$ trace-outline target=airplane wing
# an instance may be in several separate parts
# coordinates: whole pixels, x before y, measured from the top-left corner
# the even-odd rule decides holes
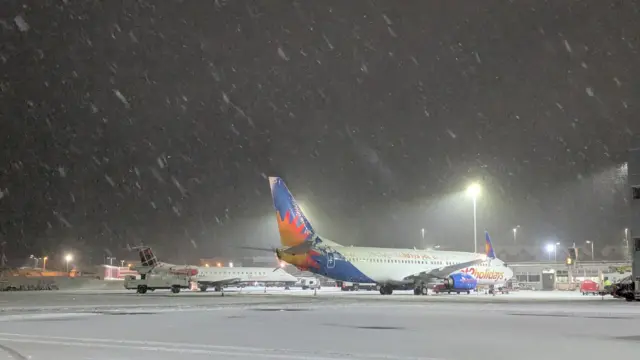
[[[483,262],[484,260],[480,259],[476,259],[468,262],[451,265],[429,271],[411,275],[405,278],[404,280],[427,279],[431,279],[435,278],[440,279],[446,278],[448,276],[452,273],[463,269]]]
[[[198,284],[200,284],[210,286],[216,286],[232,284],[236,283],[241,282],[242,279],[238,278],[229,278],[231,279],[227,279],[216,281],[197,280]]]

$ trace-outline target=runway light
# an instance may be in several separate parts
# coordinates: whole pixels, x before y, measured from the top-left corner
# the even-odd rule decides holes
[[[210,266],[207,262],[205,265],[205,267],[209,267]]]
[[[222,266],[220,262],[218,262],[217,265],[217,267],[221,267]]]

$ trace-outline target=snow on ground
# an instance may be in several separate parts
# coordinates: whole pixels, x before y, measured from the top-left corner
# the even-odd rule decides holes
[[[120,359],[141,360],[151,356],[154,360],[175,359],[183,355],[193,359],[218,358],[239,359],[271,358],[278,359],[470,359],[491,351],[490,359],[600,359],[611,353],[623,358],[635,358],[632,352],[640,348],[640,304],[560,292],[525,292],[493,296],[483,294],[422,296],[398,294],[384,296],[371,292],[343,292],[323,288],[315,297],[310,290],[275,290],[264,295],[264,289],[245,289],[241,292],[230,292],[225,298],[214,292],[173,294],[159,291],[143,295],[132,293],[65,293],[61,292],[4,294],[0,307],[5,315],[0,315],[0,360],[7,354],[15,359]],[[25,309],[40,309],[36,313]],[[588,297],[595,301],[581,301]]]
[[[192,299],[207,299],[210,307],[184,309],[141,306],[137,309],[122,308],[100,313],[83,313],[69,312],[30,314],[14,314],[0,317],[0,360],[4,351],[19,359],[124,359],[141,360],[151,356],[154,360],[175,359],[183,355],[193,359],[218,358],[239,359],[271,358],[278,359],[469,359],[491,351],[490,359],[600,359],[611,353],[623,358],[635,358],[632,352],[640,348],[640,306],[622,301],[574,302],[505,303],[397,302],[402,297],[348,296],[323,297],[272,296],[270,302],[256,302],[235,307],[220,306],[220,302],[230,305],[247,297],[162,296],[157,298],[177,304]],[[247,296],[258,300],[267,296]],[[141,301],[144,296],[131,296]]]
[[[148,307],[178,309],[184,310],[215,306],[242,306],[256,304],[285,303],[292,304],[298,303],[319,302],[331,300],[334,304],[348,303],[356,300],[380,303],[406,304],[439,303],[501,303],[576,302],[597,302],[620,301],[610,297],[584,296],[577,292],[545,292],[525,291],[493,296],[483,293],[418,296],[413,295],[412,291],[397,291],[392,295],[382,295],[374,291],[343,292],[336,288],[323,288],[315,293],[311,290],[268,288],[266,294],[264,288],[226,289],[224,298],[219,292],[184,291],[178,294],[160,290],[142,295],[131,291],[54,291],[32,292],[7,292],[0,299],[0,313],[56,311],[101,311],[112,308],[131,308]]]

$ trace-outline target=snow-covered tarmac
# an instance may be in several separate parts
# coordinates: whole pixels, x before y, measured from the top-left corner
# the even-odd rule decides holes
[[[387,297],[373,292],[342,292],[324,288],[314,296],[313,291],[261,289],[253,288],[226,292],[224,298],[218,293],[185,292],[178,294],[158,291],[142,295],[131,292],[64,291],[0,293],[0,360],[9,359],[130,359],[139,360],[150,357],[156,360],[173,359],[186,356],[190,359],[220,358],[237,359],[273,358],[286,359],[453,359],[489,358],[494,359],[601,359],[608,356],[636,359],[640,346],[640,303],[561,292],[523,292],[493,296],[481,294],[461,295],[413,296],[410,292],[399,292]]]

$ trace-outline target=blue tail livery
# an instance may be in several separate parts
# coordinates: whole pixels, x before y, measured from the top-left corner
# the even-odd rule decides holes
[[[269,177],[269,179],[274,206],[276,213],[281,244],[286,247],[292,247],[300,245],[311,238],[314,233],[314,229],[309,221],[290,192],[282,179],[278,177]]]
[[[487,257],[491,259],[495,259],[496,257],[491,241],[488,231],[485,231],[485,253]]]

